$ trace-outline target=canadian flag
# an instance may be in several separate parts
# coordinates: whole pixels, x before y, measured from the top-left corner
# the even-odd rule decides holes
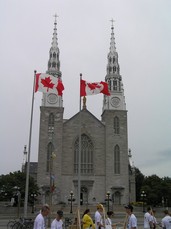
[[[107,83],[102,81],[100,82],[91,83],[81,79],[80,82],[80,96],[94,95],[97,94],[102,93],[109,96],[110,94],[108,87],[108,84]]]
[[[35,92],[40,91],[46,93],[51,93],[49,92],[62,96],[62,92],[64,89],[64,87],[61,80],[60,79],[48,74],[42,73],[37,73],[36,76],[35,88]]]

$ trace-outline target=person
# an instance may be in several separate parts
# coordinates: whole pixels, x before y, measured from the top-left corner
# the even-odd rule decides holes
[[[153,227],[152,225],[153,229],[156,229],[157,223],[158,225],[157,220],[155,216],[156,211],[153,209],[151,212],[152,217],[152,221]]]
[[[101,229],[101,227],[104,227],[102,220],[103,210],[103,205],[102,204],[98,204],[97,207],[97,211],[96,209],[94,220],[95,218],[95,229]]]
[[[77,225],[78,221],[77,222],[77,217],[75,217],[74,220],[73,225]]]
[[[107,225],[111,225],[112,227],[112,222],[111,218],[113,215],[114,214],[113,211],[108,211],[107,213],[107,217],[105,221],[106,226]]]
[[[125,205],[125,207],[127,215],[127,225],[126,225],[128,229],[136,229],[137,227],[137,219],[133,213],[133,206],[129,204],[127,205]]]
[[[85,229],[90,228],[95,229],[95,226],[92,219],[90,215],[90,209],[86,209],[83,214],[82,219],[82,223],[83,229]]]
[[[162,218],[161,225],[163,229],[171,229],[171,217],[168,210],[164,210],[164,212],[165,216]]]
[[[47,217],[50,211],[50,209],[48,205],[46,204],[47,205],[43,205],[41,210],[40,212],[36,217],[34,222],[34,226],[33,229],[45,229],[46,227],[45,221],[45,217]]]
[[[108,211],[107,214],[106,223],[105,221],[106,225],[112,225],[110,226],[114,229],[116,229],[117,226],[123,223],[118,222],[114,223],[113,224],[111,219],[113,215],[114,217],[114,212],[112,211]]]
[[[63,223],[62,219],[63,215],[63,211],[62,210],[58,210],[57,213],[56,218],[52,221],[51,225],[51,229],[62,229],[63,227]]]
[[[148,229],[153,228],[153,218],[151,214],[152,210],[151,207],[147,207],[147,211],[144,215],[144,229]]]

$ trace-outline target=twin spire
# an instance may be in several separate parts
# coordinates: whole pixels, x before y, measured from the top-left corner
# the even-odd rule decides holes
[[[47,73],[60,78],[62,74],[60,70],[60,65],[59,56],[60,52],[58,47],[57,28],[57,16],[55,13],[54,18],[55,16],[54,29],[51,46],[49,53],[48,69]],[[108,75],[120,74],[119,73],[120,69],[119,68],[118,59],[118,55],[116,51],[115,43],[114,30],[114,24],[113,26],[114,21],[112,18],[111,23],[112,21],[111,31],[112,29],[111,36],[110,47],[110,51],[108,55],[107,76]],[[108,77],[106,77],[106,81],[108,81]]]
[[[108,83],[111,94],[121,93],[123,97],[123,87],[122,78],[120,74],[120,69],[118,59],[118,54],[116,50],[115,42],[114,29],[114,21],[112,18],[111,23],[112,23],[111,28],[111,35],[109,52],[107,58],[108,58],[107,67],[107,73],[105,79],[106,82]],[[49,53],[49,55],[48,68],[47,73],[54,76],[58,78],[61,78],[62,74],[60,70],[60,63],[59,56],[60,52],[58,47],[57,30],[57,16],[55,13],[54,29],[51,46]]]

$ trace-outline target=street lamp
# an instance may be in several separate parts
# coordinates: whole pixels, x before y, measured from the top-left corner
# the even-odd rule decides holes
[[[32,213],[34,213],[34,207],[35,199],[37,195],[34,193],[33,193],[30,195],[32,199]]]
[[[110,196],[110,192],[108,190],[106,194],[107,198],[107,206],[109,212],[109,206]]]
[[[67,200],[71,202],[70,213],[73,213],[72,208],[72,202],[76,200],[72,197],[74,197],[73,191],[71,191],[70,194],[70,199]]]
[[[145,191],[142,191],[141,194],[143,205],[143,212],[145,212],[145,207],[144,209],[145,205],[144,207],[144,202],[146,195]]]
[[[70,192],[71,205],[70,213],[72,213],[72,206],[73,198],[74,194],[73,196],[73,191]]]
[[[20,187],[16,186],[12,188],[15,190],[14,193],[15,197],[17,197],[17,206],[18,210],[17,213],[18,219],[20,216],[20,206],[21,194],[19,190],[20,190]],[[16,199],[15,200],[16,202]]]

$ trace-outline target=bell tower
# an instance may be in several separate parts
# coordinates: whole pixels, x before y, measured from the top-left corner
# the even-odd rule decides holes
[[[60,51],[58,47],[57,30],[57,16],[55,13],[54,18],[55,16],[54,29],[52,40],[52,41],[49,53],[48,68],[48,69],[46,72],[47,74],[52,75],[57,78],[61,79],[62,75],[62,74],[60,70],[60,62],[59,57]],[[57,95],[52,93],[44,93],[43,96],[42,102],[42,106],[51,107],[63,107],[63,103],[62,96]]]
[[[111,20],[112,24],[111,29],[111,34],[110,49],[107,58],[107,73],[105,79],[109,86],[110,96],[104,95],[103,105],[102,120],[105,125],[105,143],[106,147],[105,151],[106,165],[106,187],[110,192],[115,202],[119,204],[129,202],[129,197],[128,193],[129,187],[129,175],[128,146],[127,123],[127,112],[126,107],[123,87],[122,78],[120,74],[120,69],[118,59],[118,54],[116,50],[115,43],[114,31],[113,20]]]
[[[43,97],[42,102],[40,109],[40,119],[39,140],[38,163],[38,168],[37,177],[38,185],[42,188],[41,192],[47,194],[51,190],[55,187],[60,187],[62,185],[60,184],[61,180],[60,178],[61,172],[62,139],[63,131],[63,116],[64,110],[62,102],[62,96],[57,95],[53,93],[43,93]],[[57,40],[57,20],[56,22],[57,15],[55,15],[54,29],[51,47],[50,46],[48,65],[48,69],[46,73],[54,76],[61,79],[62,74],[60,70],[59,51]],[[55,194],[58,190],[56,188],[54,192]],[[56,174],[58,174],[58,179],[56,179]],[[50,194],[50,198],[52,202],[52,200]]]

